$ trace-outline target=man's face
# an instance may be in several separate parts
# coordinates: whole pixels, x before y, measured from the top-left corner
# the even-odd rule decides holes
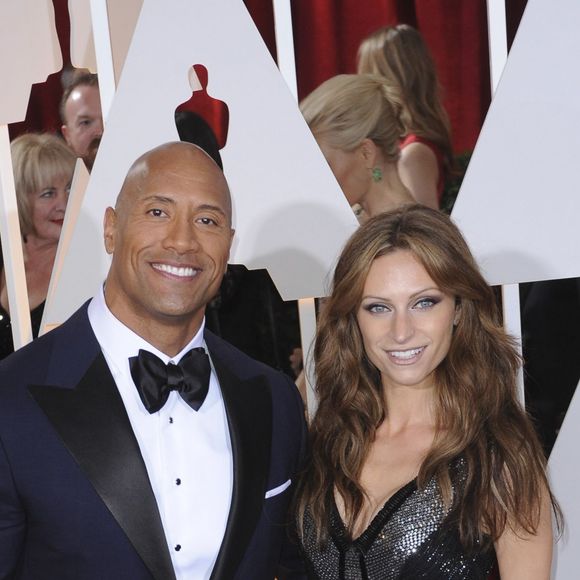
[[[94,162],[103,132],[103,124],[99,91],[97,86],[81,85],[73,90],[69,96],[64,107],[65,124],[61,128],[65,140],[78,157],[82,158],[90,172]]]
[[[199,151],[185,155],[180,151],[152,158],[133,180],[127,192],[121,196],[116,210],[108,209],[105,218],[105,243],[107,251],[114,255],[105,290],[107,303],[113,314],[133,330],[154,344],[151,335],[159,325],[177,325],[195,332],[201,323],[206,305],[217,293],[226,268],[233,235],[228,187],[222,173],[206,155]]]

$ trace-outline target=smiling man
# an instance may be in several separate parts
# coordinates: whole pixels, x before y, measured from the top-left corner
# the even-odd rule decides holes
[[[24,580],[40,578],[214,579],[272,579],[283,560],[288,504],[304,446],[304,418],[299,393],[289,378],[251,359],[204,329],[204,310],[217,291],[227,263],[233,236],[230,193],[224,175],[208,154],[188,143],[169,143],[144,154],[130,169],[114,208],[107,208],[104,225],[105,248],[113,260],[103,289],[64,324],[0,364],[0,576]]]

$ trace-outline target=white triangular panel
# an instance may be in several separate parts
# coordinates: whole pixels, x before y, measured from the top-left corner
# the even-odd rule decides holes
[[[118,84],[135,27],[144,0],[124,0],[120,2],[117,0],[107,0],[107,6],[110,31],[115,78]]]
[[[550,456],[549,467],[552,490],[561,506],[565,520],[564,532],[556,545],[553,567],[553,580],[569,580],[578,577],[578,573],[580,558],[580,468],[578,458],[578,450],[580,439],[580,392],[577,386],[575,394],[571,401],[565,418]]]
[[[106,206],[113,204],[129,166],[143,152],[163,142],[178,139],[174,121],[174,109],[192,95],[187,75],[193,64],[202,63],[209,71],[208,94],[227,103],[230,115],[228,142],[221,154],[234,199],[234,222],[237,232],[231,261],[253,268],[267,267],[284,299],[324,295],[326,278],[344,241],[357,226],[355,218],[241,0],[177,0],[165,1],[145,0],[127,57],[83,204],[53,299],[47,306],[45,322],[49,325],[63,321],[73,310],[94,293],[106,274],[109,262],[102,245],[102,219]]]
[[[576,61],[580,50],[580,35],[577,30],[580,19],[580,3],[576,0],[529,0],[499,85],[484,124],[453,212],[453,217],[464,233],[490,284],[505,284],[580,276],[580,239],[578,224],[580,212],[580,196],[578,192],[578,157],[580,150],[580,78]],[[553,490],[564,511],[566,530],[555,549],[553,579],[558,580],[577,578],[580,547],[580,469],[578,465],[578,442],[580,438],[580,396],[577,392],[571,403],[549,462]]]
[[[2,89],[0,104],[0,125],[21,121],[25,119],[32,84],[44,82],[49,75],[56,72],[62,68],[62,57],[55,26],[54,9],[51,0],[0,1],[0,85]]]
[[[115,79],[118,83],[136,23],[142,4],[142,0],[125,0],[121,2],[114,0],[107,0],[107,10],[111,36],[110,41],[114,63]],[[91,19],[91,0],[69,0],[68,5],[71,26],[70,43],[70,50],[72,65],[77,68],[87,68],[93,72],[96,72],[97,67]]]
[[[576,60],[580,52],[578,25],[580,21],[580,2],[576,0],[529,0],[495,96],[492,102],[453,211],[453,217],[464,233],[489,282],[494,285],[580,276],[580,239],[578,224],[580,202],[578,173],[580,145],[580,76]]]
[[[71,64],[76,68],[84,68],[88,69],[92,72],[96,72],[96,60],[90,10],[90,0],[69,0],[68,5],[70,24],[70,52]]]

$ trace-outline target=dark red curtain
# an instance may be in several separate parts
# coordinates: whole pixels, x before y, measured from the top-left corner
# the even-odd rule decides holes
[[[484,0],[291,0],[293,18],[299,97],[302,98],[322,82],[335,74],[355,72],[357,47],[363,38],[379,26],[390,24],[407,23],[419,29],[433,53],[444,94],[444,102],[451,118],[456,152],[471,150],[475,144],[490,101],[490,93],[486,5]],[[59,73],[50,76],[46,83],[33,86],[26,122],[10,125],[11,138],[25,131],[57,131],[60,125],[58,106],[62,92]],[[276,59],[273,9],[271,0],[243,0],[272,56]],[[65,64],[69,62],[69,44],[70,26],[67,9],[67,0],[53,0],[58,31]],[[527,0],[507,0],[508,42],[511,44]]]
[[[444,96],[444,103],[450,115],[456,152],[473,149],[490,101],[486,6],[485,0],[370,0],[363,2],[356,0],[296,0],[293,4],[293,13],[300,98],[304,96],[329,77],[339,73],[351,73],[356,71],[356,57],[358,46],[364,37],[380,26],[407,23],[419,29],[430,48],[437,67]]]
[[[293,21],[299,98],[303,98],[325,80],[336,74],[355,72],[358,46],[364,37],[380,26],[407,23],[421,31],[434,57],[443,91],[445,105],[451,119],[455,151],[460,152],[473,149],[490,102],[491,95],[489,64],[486,0],[291,0]],[[245,0],[246,5],[274,58],[275,52],[274,26],[271,0]],[[509,47],[514,39],[527,0],[506,0],[507,34]]]

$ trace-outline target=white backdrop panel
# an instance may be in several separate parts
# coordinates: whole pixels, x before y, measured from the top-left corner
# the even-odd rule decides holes
[[[484,124],[452,215],[463,231],[490,284],[506,284],[537,280],[580,276],[580,247],[577,223],[580,212],[580,196],[578,192],[578,154],[580,147],[580,80],[574,55],[580,54],[580,36],[576,28],[580,18],[580,3],[576,0],[529,0],[499,85]]]
[[[580,546],[580,471],[578,457],[578,450],[580,438],[580,395],[578,387],[572,400],[550,456],[549,467],[551,478],[552,489],[563,511],[565,520],[565,532],[556,545],[553,566],[553,580],[570,580],[579,576]]]
[[[21,121],[25,118],[32,84],[44,82],[49,74],[56,72],[62,68],[62,58],[55,26],[54,10],[51,0],[26,0],[10,1],[2,0],[0,4],[0,79],[2,90],[0,109],[0,125]]]
[[[580,147],[580,77],[575,57],[580,53],[580,36],[576,30],[580,18],[580,3],[575,0],[529,0],[499,85],[481,133],[452,215],[463,231],[490,284],[504,284],[580,276],[580,247],[578,229],[580,198],[578,194],[577,158]],[[580,549],[580,470],[578,466],[578,442],[580,438],[580,395],[576,392],[550,458],[549,467],[554,492],[563,509],[566,522],[565,536],[555,545],[554,579],[565,580],[578,577],[578,556]]]
[[[53,299],[47,306],[45,321],[49,325],[63,321],[85,300],[92,295],[106,274],[108,262],[102,243],[102,218],[106,206],[113,204],[130,163],[143,152],[163,142],[178,139],[174,121],[174,109],[191,96],[187,72],[196,62],[205,65],[209,72],[208,94],[227,103],[230,114],[228,142],[221,154],[234,199],[234,222],[237,233],[231,260],[252,268],[267,267],[284,299],[324,295],[325,280],[344,241],[357,226],[355,218],[241,0],[174,0],[163,2],[145,0],[134,34],[81,210]]]

